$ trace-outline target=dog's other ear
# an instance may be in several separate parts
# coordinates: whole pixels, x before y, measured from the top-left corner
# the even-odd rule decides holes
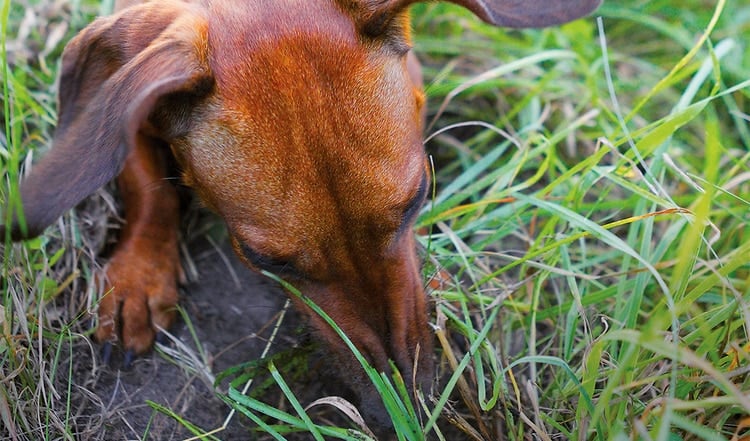
[[[140,130],[149,127],[148,117],[156,111],[160,101],[175,94],[206,95],[213,85],[207,62],[207,22],[200,9],[185,3],[167,0],[130,7],[113,16],[97,19],[69,42],[63,54],[58,111],[58,124],[51,149],[20,184],[25,227],[16,213],[11,228],[11,236],[16,239],[38,235],[59,216],[112,179],[120,172]]]
[[[460,5],[470,10],[485,22],[498,26],[517,28],[545,27],[564,23],[584,16],[595,10],[602,0],[447,0],[453,3]],[[359,0],[363,8],[360,22],[364,33],[371,36],[380,35],[386,30],[391,20],[410,5],[421,0]]]

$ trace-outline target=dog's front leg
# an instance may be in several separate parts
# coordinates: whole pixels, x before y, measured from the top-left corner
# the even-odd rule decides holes
[[[105,287],[98,311],[99,323],[96,333],[97,340],[106,343],[104,354],[108,354],[111,343],[120,342],[126,352],[125,363],[129,364],[135,354],[143,353],[150,348],[158,331],[169,327],[174,319],[177,300],[177,284],[181,269],[179,261],[178,241],[179,201],[175,187],[167,181],[166,148],[139,133],[136,140],[136,146],[127,159],[126,164],[117,181],[124,206],[126,223],[123,227],[119,241],[111,259],[106,268],[104,277]]]

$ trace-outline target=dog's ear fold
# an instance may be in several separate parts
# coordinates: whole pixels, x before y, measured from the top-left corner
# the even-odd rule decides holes
[[[447,0],[453,3],[463,6],[471,11],[484,21],[492,25],[516,28],[543,27],[564,23],[585,16],[597,8],[602,0]],[[371,36],[383,34],[393,19],[410,5],[421,0],[361,0],[361,14],[360,21],[363,32]]]
[[[96,20],[73,39],[64,50],[60,80],[58,123],[51,149],[20,184],[25,227],[16,215],[11,230],[14,239],[37,236],[60,215],[105,184],[118,174],[134,144],[137,133],[148,128],[150,137],[154,135],[149,119],[159,105],[174,95],[187,94],[198,96],[207,94],[213,85],[206,57],[207,22],[201,11],[180,2],[165,1],[149,3],[128,8],[116,15]]]
[[[534,28],[545,27],[565,23],[587,15],[594,11],[599,5],[602,0],[451,0],[452,2],[460,5],[470,10],[480,18],[486,22],[494,25],[515,28]]]

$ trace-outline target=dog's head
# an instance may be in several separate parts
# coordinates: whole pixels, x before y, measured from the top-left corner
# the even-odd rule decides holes
[[[237,253],[251,267],[276,273],[327,312],[375,367],[388,372],[391,358],[409,379],[416,363],[426,384],[430,376],[431,339],[412,226],[429,188],[419,120],[424,97],[404,67],[408,41],[366,41],[343,7],[329,2],[300,1],[294,5],[271,6],[279,2],[251,2],[211,11],[208,29],[223,29],[209,34],[210,68],[215,84],[213,95],[205,101],[203,117],[191,121],[191,130],[172,142],[173,150],[184,168],[185,180],[201,194],[201,199],[225,219]],[[318,334],[333,348],[337,363],[358,387],[367,385],[363,373],[338,335],[320,317],[312,313],[293,295],[296,305],[308,314]]]
[[[284,278],[331,316],[376,369],[387,372],[392,359],[408,381],[427,387],[431,379],[431,338],[412,225],[429,187],[422,144],[423,93],[410,50],[408,0],[363,0],[211,1],[205,5],[169,0],[132,6],[111,17],[97,20],[70,42],[64,54],[60,90],[59,123],[52,150],[21,186],[27,230],[13,226],[15,237],[38,234],[59,215],[118,174],[138,133],[169,143],[182,169],[185,183],[193,187],[205,203],[224,218],[237,253],[252,268],[270,271]],[[599,0],[544,1],[514,0],[455,0],[489,23],[514,27],[544,26],[571,20],[592,11]],[[296,300],[356,384],[365,378],[343,342],[323,320]]]

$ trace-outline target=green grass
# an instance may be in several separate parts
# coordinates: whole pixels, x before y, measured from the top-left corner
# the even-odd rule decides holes
[[[431,294],[442,385],[430,405],[437,410],[422,426],[437,422],[442,433],[465,433],[465,439],[636,439],[733,440],[749,434],[750,210],[750,7],[740,0],[604,2],[600,28],[594,18],[543,31],[510,31],[484,26],[461,8],[440,4],[414,6],[415,47],[424,65],[432,125],[426,150],[433,158],[435,191],[417,223],[431,232],[419,238],[426,251],[425,280],[443,268],[451,278]],[[86,289],[101,244],[83,229],[79,211],[66,217],[39,240],[2,246],[2,336],[0,348],[0,439],[13,427],[19,439],[72,439],[66,393],[46,387],[70,367],[57,362],[82,338],[81,317],[91,305]],[[55,118],[52,83],[60,45],[37,61],[17,62],[4,71],[4,137],[0,146],[1,200],[17,198],[15,184],[28,152],[47,148]],[[280,440],[290,431],[309,431],[314,438],[336,437],[356,439],[354,432],[310,421],[276,364],[267,365],[290,405],[281,409],[242,393],[240,384],[225,398],[239,411],[235,418],[250,417]],[[24,7],[5,2],[2,16],[5,41],[15,38]],[[420,438],[419,421],[398,410],[401,440]],[[398,382],[376,376],[394,410],[404,405]],[[73,27],[82,26],[98,6],[71,12]],[[45,35],[30,33],[28,45],[43,46]],[[83,212],[90,220],[106,216],[106,209]]]

